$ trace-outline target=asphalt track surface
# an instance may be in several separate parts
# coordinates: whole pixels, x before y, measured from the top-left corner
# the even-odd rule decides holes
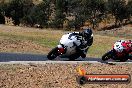
[[[85,58],[81,58],[81,57],[77,59],[74,61],[69,61],[69,59],[67,58],[62,58],[58,57],[54,60],[48,60],[46,56],[47,55],[37,54],[28,54],[14,53],[0,53],[0,64],[25,64],[34,63],[39,64],[54,63],[81,63],[85,62],[92,63],[132,63],[132,60],[128,60],[127,62],[115,62],[111,60],[110,60],[106,62],[102,61],[101,58],[93,58],[89,57]]]

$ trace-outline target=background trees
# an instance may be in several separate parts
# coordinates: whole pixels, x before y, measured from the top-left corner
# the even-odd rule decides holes
[[[3,14],[4,10],[4,6],[3,3],[0,3],[0,24],[5,24],[5,23],[4,12]]]
[[[47,25],[47,23],[49,16],[49,5],[50,5],[48,1],[45,0],[45,1],[37,5],[33,5],[32,8],[29,9],[27,13],[23,19],[24,22],[22,22],[27,24],[25,25],[35,26],[33,25],[38,24],[44,27],[48,26]]]
[[[64,0],[56,0],[55,5],[55,16],[54,23],[55,27],[61,28],[60,27],[62,28],[63,27],[63,23],[65,18],[65,12],[64,14],[65,10],[64,12],[65,7],[65,3]]]
[[[111,14],[114,18],[116,27],[117,26],[119,26],[124,22],[122,21],[126,20],[129,22],[131,21],[132,9],[132,0],[128,0],[128,2],[125,1],[127,0],[44,0],[40,3],[33,3],[33,1],[31,0],[11,0],[10,2],[6,3],[3,0],[0,5],[0,16],[1,18],[0,23],[4,23],[4,16],[11,18],[12,18],[14,25],[17,25],[22,24],[28,26],[33,26],[36,24],[38,24],[42,26],[43,27],[50,27],[63,28],[63,23],[64,25],[65,20],[68,20],[68,28],[73,27],[75,27],[75,29],[79,29],[80,27],[84,25],[85,22],[90,22],[93,28],[94,28],[98,27],[101,22],[102,22],[104,18],[108,20],[107,16]],[[67,19],[72,15],[75,19]]]
[[[0,11],[0,24],[5,24],[5,20],[4,16]]]
[[[5,14],[8,18],[8,16],[12,18],[13,20],[14,25],[19,25],[20,23],[20,19],[22,18],[24,14],[23,13],[23,7],[24,5],[23,0],[12,0],[9,4],[5,12]]]
[[[126,7],[128,16],[128,20],[131,21],[132,11],[132,0],[129,0],[127,6]]]
[[[105,6],[105,1],[103,0],[82,0],[70,1],[71,0],[67,1],[69,2],[69,7],[68,5],[69,9],[68,7],[70,13],[73,13],[75,16],[75,20],[74,24],[77,29],[78,27],[83,26],[84,23],[89,20],[93,26],[93,29],[101,20],[101,16],[104,15],[105,11],[106,11]]]
[[[121,24],[123,20],[123,19],[127,18],[128,15],[126,5],[126,1],[124,0],[108,0],[108,9],[109,13],[111,13],[115,18],[115,24],[116,26]],[[117,24],[118,23],[120,24]]]

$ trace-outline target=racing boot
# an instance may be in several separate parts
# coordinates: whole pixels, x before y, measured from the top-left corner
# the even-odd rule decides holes
[[[87,57],[86,56],[86,55],[82,50],[77,47],[76,50],[79,55],[83,58]]]

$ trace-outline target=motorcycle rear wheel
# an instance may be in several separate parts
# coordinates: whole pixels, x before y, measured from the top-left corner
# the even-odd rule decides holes
[[[105,61],[111,59],[115,60],[117,62],[124,62],[128,60],[128,55],[125,56],[121,58],[117,58],[115,55],[113,50],[110,51],[106,53],[102,56],[102,60]]]
[[[78,54],[73,54],[69,56],[69,60],[72,61],[73,61],[81,56]]]
[[[129,56],[130,55],[128,55],[124,56],[124,57],[119,59],[119,62],[124,62],[128,60]]]
[[[57,50],[59,49],[56,47],[54,48],[48,53],[47,57],[50,61],[51,60],[55,59],[58,55],[57,51],[58,52]]]
[[[106,53],[102,56],[102,60],[105,61],[112,58],[113,56],[112,55],[113,53],[114,52],[110,51]]]

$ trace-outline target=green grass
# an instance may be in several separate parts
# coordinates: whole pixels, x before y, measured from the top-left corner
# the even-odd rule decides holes
[[[31,41],[35,43],[37,43],[43,46],[49,47],[53,47],[57,45],[58,41],[54,39],[49,39],[41,37],[36,37],[21,35],[12,34],[6,33],[0,33],[1,38],[2,36],[10,39],[17,40],[26,40]]]
[[[111,49],[112,49],[113,42],[119,39],[114,37],[109,37],[97,35],[95,35],[93,44],[90,48],[88,52],[88,56],[95,57],[99,57],[101,56],[106,52]],[[29,36],[21,35],[14,34],[4,33],[0,33],[0,36],[6,37],[14,40],[24,40],[31,41],[42,46],[48,47],[51,48],[55,47],[58,43],[58,41],[59,39],[46,38],[42,37],[35,37],[31,36],[27,35]],[[49,35],[50,36],[53,34]]]
[[[0,38],[4,38],[3,39],[7,38],[13,40],[19,40],[30,41],[40,46],[47,47],[50,49],[51,49],[57,45],[58,44],[61,37],[64,33],[64,31],[54,30],[39,30],[37,31],[34,29],[25,28],[23,29],[15,27],[7,28],[9,27],[5,27],[2,29],[0,27]],[[87,56],[94,57],[100,57],[105,53],[110,50],[111,50],[114,43],[116,41],[120,39],[126,39],[126,36],[125,38],[121,37],[122,38],[118,37],[110,36],[98,34],[96,34],[98,33],[94,34],[94,40],[93,44],[90,48],[88,52]],[[48,51],[44,50],[47,52],[50,52]],[[7,30],[2,30],[4,29],[5,29]]]

